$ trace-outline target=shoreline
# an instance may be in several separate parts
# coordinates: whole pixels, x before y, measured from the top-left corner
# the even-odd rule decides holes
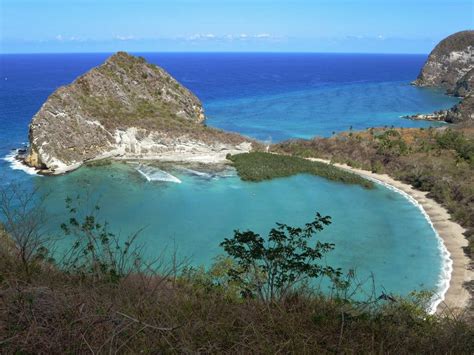
[[[427,197],[427,192],[417,190],[408,184],[398,181],[386,174],[379,174],[364,170],[351,167],[345,164],[332,163],[328,160],[315,158],[306,158],[309,160],[331,164],[341,169],[352,172],[387,187],[403,195],[418,207],[425,216],[433,229],[440,243],[439,247],[443,258],[442,272],[439,284],[440,290],[437,294],[437,299],[434,299],[429,313],[440,313],[447,311],[451,313],[455,313],[464,310],[469,304],[471,298],[468,290],[464,288],[463,284],[474,279],[474,272],[469,269],[470,260],[465,254],[463,248],[467,246],[468,242],[464,235],[465,229],[460,225],[452,220],[450,215],[446,208],[434,200]],[[443,274],[447,274],[445,278]]]

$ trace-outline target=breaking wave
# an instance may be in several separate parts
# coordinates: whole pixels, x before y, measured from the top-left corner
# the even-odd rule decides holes
[[[159,181],[164,182],[181,183],[181,180],[165,171],[162,170],[158,168],[146,165],[140,165],[135,169],[148,181]]]
[[[20,170],[30,175],[40,176],[42,176],[38,174],[36,169],[28,166],[23,163],[19,160],[18,161],[17,156],[19,152],[18,150],[13,150],[12,152],[3,158],[3,160],[9,163],[10,163],[10,168],[14,170]]]

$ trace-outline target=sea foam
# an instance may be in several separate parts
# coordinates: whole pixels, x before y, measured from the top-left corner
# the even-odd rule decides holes
[[[140,165],[135,169],[148,181],[159,181],[164,182],[181,183],[181,180],[174,176],[158,168],[146,165]]]
[[[37,173],[37,169],[28,166],[24,164],[24,163],[17,159],[18,150],[14,150],[9,154],[2,159],[10,163],[10,168],[14,170],[20,170],[30,175],[41,176],[43,176]]]
[[[182,167],[178,169],[190,175],[193,175],[201,178],[208,179],[212,179],[215,175],[213,174],[195,170],[183,167]]]
[[[422,205],[411,196],[405,192],[389,184],[372,177],[365,177],[368,179],[384,187],[401,195],[420,210],[434,232],[437,240],[438,246],[442,260],[442,264],[441,271],[437,285],[438,289],[438,292],[434,294],[431,300],[431,303],[428,310],[429,314],[434,314],[439,304],[444,301],[446,293],[449,288],[453,267],[453,261],[450,254],[445,245],[443,240],[435,228],[429,216],[426,212]]]

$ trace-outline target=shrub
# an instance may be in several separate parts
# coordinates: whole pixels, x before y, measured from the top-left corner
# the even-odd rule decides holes
[[[306,224],[304,228],[292,227],[285,224],[277,223],[277,227],[270,230],[267,240],[252,231],[241,232],[236,230],[232,239],[226,238],[221,244],[227,254],[236,261],[236,267],[230,267],[228,275],[240,284],[246,296],[251,297],[255,295],[264,302],[284,299],[301,283],[324,275],[332,278],[340,276],[341,272],[329,266],[321,266],[315,262],[334,248],[334,244],[316,241],[313,247],[308,244],[316,233],[322,231],[324,227],[330,224],[331,220],[329,216],[321,216],[318,212],[314,220]]]

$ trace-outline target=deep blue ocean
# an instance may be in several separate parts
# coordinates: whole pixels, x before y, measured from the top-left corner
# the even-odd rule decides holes
[[[304,175],[260,183],[244,183],[234,176],[205,178],[201,175],[190,175],[178,169],[169,170],[183,183],[148,182],[131,166],[120,164],[99,168],[82,168],[68,175],[57,177],[37,177],[12,168],[11,161],[0,160],[0,176],[4,185],[14,180],[28,186],[37,185],[52,192],[47,204],[58,225],[64,217],[63,199],[70,194],[89,193],[100,199],[103,215],[123,236],[146,225],[142,238],[150,255],[159,255],[165,247],[176,246],[182,256],[191,256],[194,264],[209,265],[214,257],[222,252],[218,245],[223,238],[231,236],[234,228],[251,229],[264,233],[277,221],[296,225],[310,221],[316,211],[333,216],[334,224],[320,236],[336,243],[336,250],[328,260],[346,270],[356,267],[362,276],[374,272],[378,287],[401,294],[420,288],[436,289],[440,287],[442,261],[435,233],[419,209],[400,195],[381,186],[371,190],[326,181],[320,178]],[[146,59],[164,68],[202,100],[210,125],[272,142],[298,137],[327,136],[350,128],[361,129],[377,126],[426,127],[431,123],[401,119],[402,115],[428,112],[452,106],[457,100],[438,91],[413,87],[409,83],[415,79],[427,56],[419,55],[311,54],[171,54],[143,53]],[[43,54],[39,55],[0,55],[0,156],[4,157],[27,142],[28,123],[50,94],[58,87],[69,83],[81,74],[105,61],[109,54]]]

